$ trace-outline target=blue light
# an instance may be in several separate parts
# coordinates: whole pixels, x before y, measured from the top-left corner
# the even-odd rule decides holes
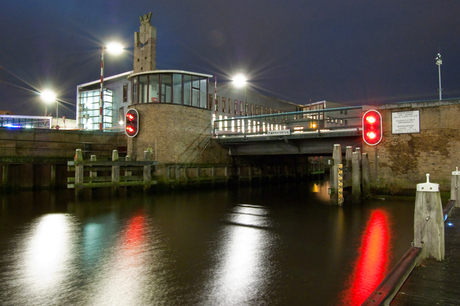
[[[5,127],[12,128],[21,128],[21,126],[14,125],[10,124],[6,124]]]
[[[453,226],[453,223],[448,223],[448,226]]]

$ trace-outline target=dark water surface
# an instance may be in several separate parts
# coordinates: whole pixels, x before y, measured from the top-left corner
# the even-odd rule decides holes
[[[243,187],[232,189],[214,189],[145,196],[123,196],[116,198],[101,195],[96,199],[75,203],[72,192],[24,192],[20,194],[1,196],[2,208],[0,212],[0,305],[359,305],[377,285],[408,249],[413,238],[413,201],[372,201],[358,205],[346,204],[342,208],[328,204],[327,183],[313,182],[259,187]]]

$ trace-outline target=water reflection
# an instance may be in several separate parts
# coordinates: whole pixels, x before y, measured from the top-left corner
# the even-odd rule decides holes
[[[230,216],[230,228],[225,228],[221,238],[222,244],[217,254],[217,267],[213,273],[214,274],[208,286],[208,292],[205,293],[206,299],[205,304],[222,305],[245,305],[250,304],[256,300],[259,305],[262,299],[261,295],[266,291],[270,281],[270,275],[274,270],[269,261],[269,248],[274,239],[268,230],[269,224],[266,218],[268,214],[268,210],[262,206],[243,204],[235,206]]]
[[[90,293],[86,304],[95,305],[146,305],[152,303],[153,297],[161,297],[167,290],[161,284],[163,279],[161,275],[164,274],[164,264],[167,260],[163,260],[162,239],[158,236],[154,225],[150,223],[145,212],[141,211],[132,216],[125,222],[124,227],[120,232],[118,239],[111,246],[110,253],[105,256],[105,260],[101,262],[94,279],[89,286]],[[149,288],[149,292],[146,292],[146,288]]]
[[[388,270],[388,265],[391,254],[389,244],[391,238],[390,227],[390,221],[388,213],[382,209],[378,209],[371,212],[369,220],[361,238],[361,245],[359,251],[359,256],[355,262],[353,273],[347,283],[349,287],[345,292],[343,301],[348,305],[361,305],[362,303],[382,281]]]
[[[13,274],[9,284],[13,292],[24,299],[30,304],[48,304],[50,299],[59,300],[59,297],[66,293],[72,285],[73,264],[77,255],[74,247],[76,242],[79,240],[76,222],[72,216],[67,214],[49,214],[41,217],[31,224],[24,237],[17,237],[23,241],[23,245],[18,248],[21,252],[17,258]]]

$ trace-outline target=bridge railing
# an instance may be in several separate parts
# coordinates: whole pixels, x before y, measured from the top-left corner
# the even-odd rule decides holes
[[[362,106],[355,106],[353,107],[347,107],[305,111],[282,113],[263,115],[239,117],[219,119],[213,121],[213,137],[219,137],[257,136],[272,135],[285,135],[306,133],[344,129],[355,129],[361,127],[362,110]]]

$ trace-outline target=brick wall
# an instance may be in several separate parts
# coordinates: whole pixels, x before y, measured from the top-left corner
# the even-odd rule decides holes
[[[441,188],[445,190],[450,189],[451,173],[456,166],[460,166],[460,126],[458,122],[460,118],[460,101],[449,102],[438,101],[429,103],[410,103],[387,105],[378,108],[382,114],[384,134],[382,142],[377,147],[363,146],[363,152],[367,152],[369,156],[371,175],[375,187],[386,189],[393,193],[403,189],[410,189],[415,190],[417,183],[426,182],[426,174],[430,173],[430,182],[439,183]],[[402,134],[392,134],[392,112],[413,111],[420,110],[420,133]]]
[[[228,155],[228,151],[223,148],[211,138],[211,111],[203,109],[170,104],[139,104],[130,107],[135,108],[139,113],[139,132],[137,136],[128,140],[128,154],[132,156],[133,160],[143,160],[144,150],[148,149],[152,151],[153,157],[160,164],[172,164],[227,163],[231,160]]]

